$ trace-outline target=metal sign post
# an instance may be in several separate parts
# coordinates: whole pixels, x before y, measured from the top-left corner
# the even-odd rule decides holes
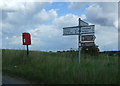
[[[95,46],[94,42],[95,38],[94,33],[94,25],[90,25],[87,23],[83,21],[79,18],[79,25],[78,26],[68,27],[63,28],[63,35],[78,35],[78,50],[79,54],[78,52],[79,65],[80,63],[80,52],[82,47],[87,46]]]
[[[78,41],[79,39],[78,44],[79,56],[78,54],[79,61],[79,65],[80,63],[80,57],[81,45],[81,27],[79,27],[79,34]],[[79,17],[79,26],[81,26],[80,23],[81,19]]]

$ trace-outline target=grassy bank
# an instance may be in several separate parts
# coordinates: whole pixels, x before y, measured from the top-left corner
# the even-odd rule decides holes
[[[101,54],[98,56],[81,55],[81,64],[78,63],[78,53],[72,52],[74,53],[64,52],[60,53],[60,52],[55,53],[53,52],[44,52],[34,51],[30,51],[29,56],[26,56],[26,51],[22,50],[4,50],[6,49],[2,50],[2,56],[3,74],[4,72],[8,73],[23,77],[31,81],[35,81],[37,83],[44,83],[63,84],[117,84],[118,82],[118,57],[116,56],[107,56],[103,54]]]

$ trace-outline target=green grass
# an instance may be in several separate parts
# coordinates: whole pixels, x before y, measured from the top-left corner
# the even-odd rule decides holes
[[[53,52],[49,52],[31,51],[29,52],[29,56],[26,55],[26,51],[22,50],[7,50],[3,49],[2,52],[2,63],[3,73],[8,73],[16,75],[37,83],[59,84],[117,84],[118,82],[118,57],[116,56],[109,56],[102,54],[98,55],[100,56],[81,55],[81,64],[78,63],[78,53],[72,52],[74,53],[64,52],[60,53],[60,52],[55,53]]]

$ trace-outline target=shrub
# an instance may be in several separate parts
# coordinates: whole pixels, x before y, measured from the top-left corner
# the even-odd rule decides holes
[[[92,46],[90,47],[82,47],[82,48],[81,52],[85,54],[89,54],[90,55],[95,56],[99,54],[99,50],[98,46]]]

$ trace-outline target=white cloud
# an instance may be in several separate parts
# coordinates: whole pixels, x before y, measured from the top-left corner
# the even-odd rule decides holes
[[[32,42],[31,49],[36,50],[45,50],[43,51],[47,50],[49,51],[50,50],[55,51],[59,50],[70,49],[71,47],[75,47],[74,43],[75,44],[76,44],[75,41],[76,41],[75,37],[63,37],[63,33],[62,28],[60,29],[54,25],[40,25],[39,27],[35,28],[32,29],[27,32],[31,33],[32,38]]]
[[[9,39],[7,36],[5,39]]]
[[[21,36],[17,36],[15,35],[11,37],[2,37],[2,48],[4,49],[8,48],[6,49],[22,49],[23,48],[22,43],[22,37]]]
[[[57,14],[55,10],[53,9],[49,10],[48,12],[44,9],[43,8],[40,12],[35,15],[34,14],[34,19],[41,22],[47,22],[51,20],[52,19],[56,18],[57,16]]]
[[[0,5],[0,9],[8,11],[12,10],[16,11],[20,11],[21,10],[27,13],[27,12],[31,13],[29,12],[33,13],[31,12],[36,10],[39,9],[40,10],[44,7],[51,4],[51,2],[28,2],[24,0],[18,1],[14,0],[8,1],[10,0],[5,0],[1,2]],[[38,9],[36,9],[36,8],[37,8]]]
[[[118,23],[117,19],[114,23],[115,28],[119,29],[118,28]]]
[[[55,51],[60,50],[64,50],[72,48],[77,48],[78,46],[78,39],[77,37],[79,36],[63,36],[63,27],[69,26],[73,25],[71,26],[77,25],[79,16],[77,16],[73,14],[66,14],[65,16],[57,17],[53,20],[52,25],[40,25],[39,27],[35,28],[32,29],[27,32],[30,32],[32,36],[32,40],[33,44],[31,48],[32,49],[36,49],[34,48],[41,50],[51,50]],[[83,20],[85,17],[83,14],[82,16]]]
[[[51,25],[40,25],[39,27],[35,28],[32,29],[27,32],[30,32],[33,36],[38,37],[40,36],[41,37],[45,39],[39,39],[42,40],[47,39],[53,37],[54,35],[54,37],[58,35],[56,34],[60,34],[59,30],[57,30],[55,26]],[[46,37],[47,38],[44,37],[45,35]]]
[[[63,26],[67,26],[67,24],[72,25],[77,25],[79,16],[72,14],[68,14],[64,16],[60,17],[57,18],[57,13],[55,9],[53,9],[46,11],[43,7],[42,9],[40,5],[40,10],[39,7],[40,3],[35,3],[36,4],[35,8],[33,3],[33,7],[31,8],[31,12],[26,8],[31,6],[30,5],[28,2],[29,5],[25,5],[27,6],[22,10],[15,9],[17,10],[14,12],[4,11],[4,12],[7,16],[4,18],[3,23],[3,44],[4,48],[5,46],[10,48],[11,45],[11,48],[16,48],[22,45],[21,38],[21,33],[25,31],[30,32],[32,37],[32,42],[31,49],[38,50],[56,50],[54,51],[60,50],[73,48],[77,48],[77,36],[69,36],[63,37],[63,32],[62,30]],[[49,21],[52,20],[53,20],[52,25],[45,25],[44,23]],[[82,15],[82,18],[85,19],[85,15]],[[30,27],[34,25],[36,27]],[[40,21],[36,21],[36,19],[38,20]],[[40,24],[39,25],[39,26],[36,25]],[[38,10],[39,8],[39,12]],[[6,38],[7,37],[9,38]]]
[[[77,25],[77,23],[79,16],[78,16],[71,14],[67,14],[67,15],[59,17],[60,18],[56,18],[53,22],[53,24],[57,25],[59,27],[71,26],[71,25],[75,26],[73,25]]]
[[[12,2],[15,3],[15,6],[13,3],[13,6],[11,1],[11,3],[9,3],[7,2],[5,6],[3,3],[3,9],[2,7],[3,12],[2,10],[3,18],[3,23],[4,21],[7,22],[16,23],[21,24],[29,22],[28,23],[31,21],[32,23],[33,19],[32,21],[34,15],[38,13],[43,10],[44,7],[48,5],[50,5],[50,3],[47,3],[43,2],[45,3],[41,3],[33,2],[35,3],[31,2]],[[7,12],[4,8],[4,7],[8,7],[10,9],[7,9]],[[14,8],[17,10],[13,11],[13,10],[15,10],[10,8]],[[56,13],[52,10],[51,9],[52,12],[50,13]],[[9,4],[11,5],[14,7],[10,7]],[[20,8],[22,9],[17,9],[17,7]],[[16,5],[19,4],[21,5]],[[7,5],[9,6],[6,6]],[[43,18],[43,15],[42,16]]]
[[[11,42],[9,42],[13,45],[22,45],[22,41],[21,38],[23,37],[19,36],[18,37],[16,36],[12,36],[14,37],[10,38]]]
[[[58,16],[57,15],[57,14],[55,10],[53,9],[46,11],[44,8],[45,6],[51,4],[49,3],[44,3],[46,2],[40,3],[27,2],[26,1],[26,5],[24,4],[25,2],[21,2],[20,4],[22,4],[17,6],[19,7],[20,9],[23,4],[25,8],[24,8],[21,10],[18,9],[17,8],[16,5],[12,5],[18,10],[14,11],[8,11],[10,10],[5,11],[5,9],[3,9],[2,14],[2,27],[4,34],[2,35],[8,35],[9,33],[9,36],[17,35],[18,34],[22,33],[22,32],[27,30],[28,28],[30,29],[32,27],[36,27],[38,25],[48,22]],[[35,18],[34,20],[34,17],[32,17],[38,13],[41,12],[41,15],[38,15],[36,20]],[[12,10],[9,5],[8,3],[5,4],[9,6],[7,7],[10,8]],[[17,4],[18,3],[20,2],[13,2]]]
[[[0,9],[7,10],[14,10],[23,9],[24,7],[24,6],[23,2],[15,2],[14,0],[8,1],[9,0],[5,0],[1,2],[0,3]]]
[[[62,16],[58,18],[55,18],[54,22],[53,20],[53,24],[61,28],[64,27],[68,27],[69,25],[69,27],[73,26],[77,26],[78,24],[78,19],[81,18],[82,20],[87,18],[86,17],[84,14],[80,16],[72,14],[67,14],[64,16]]]
[[[45,11],[45,16],[46,15],[48,15],[49,20],[41,21],[42,22],[38,21],[37,21],[33,19],[33,16],[38,13],[41,12],[44,7],[50,5],[49,1],[48,3],[42,2],[44,3],[30,2],[16,2],[10,3],[6,2],[3,4],[2,2],[3,7],[2,8],[2,28],[3,36],[2,34],[3,40],[3,48],[17,48],[21,46],[22,46],[21,37],[22,32],[24,32],[32,28],[37,26],[38,23],[39,25],[49,21],[55,17],[57,16],[57,15],[56,11],[52,9],[47,11]],[[44,18],[45,17],[44,14],[40,16],[42,17],[40,18]],[[15,11],[10,11],[13,10]]]
[[[7,28],[7,30],[11,30],[9,29],[13,28],[13,25],[8,23],[3,23],[2,25],[2,29]]]
[[[106,26],[96,25],[95,28],[95,32],[96,40],[95,41],[98,46],[99,46],[102,51],[105,50],[111,50],[112,49],[117,50],[118,48],[118,29],[115,29],[115,27]]]
[[[86,6],[87,2],[71,2],[69,6],[67,7],[73,10],[80,10],[84,8]]]
[[[67,7],[74,10],[83,10],[81,9],[86,7],[84,6],[88,6],[85,11],[85,13],[87,21],[95,24],[99,24],[103,26],[115,26],[116,28],[116,22],[118,18],[118,3],[116,2],[93,2],[89,3],[85,2],[71,2],[69,6]]]
[[[63,27],[73,26],[77,26],[78,24],[78,18],[80,18],[91,24],[95,24],[96,34],[96,44],[98,44],[99,45],[101,50],[102,50],[106,49],[104,48],[105,46],[107,50],[115,49],[117,48],[118,38],[117,29],[114,28],[117,27],[117,16],[115,8],[113,7],[115,5],[112,5],[106,4],[106,7],[105,4],[106,3],[101,4],[97,3],[91,4],[90,5],[86,10],[86,14],[82,14],[81,16],[75,15],[71,13],[70,15],[70,13],[63,16],[58,17],[57,11],[55,9],[45,10],[44,8],[48,3],[26,3],[26,6],[24,2],[23,3],[23,4],[16,7],[14,4],[15,9],[11,9],[13,8],[10,6],[3,9],[3,16],[3,45],[4,47],[13,48],[23,47],[22,43],[21,34],[23,32],[30,32],[32,37],[31,36],[32,41],[32,45],[31,45],[30,49],[35,50],[51,50],[55,51],[60,50],[64,50],[72,48],[77,48],[78,46],[78,36],[63,36]],[[9,11],[9,10],[16,10],[12,12]],[[48,25],[44,24],[47,23],[48,23]],[[79,8],[79,4],[77,7]],[[8,11],[4,11],[5,10],[7,10]],[[112,7],[114,8],[113,10]],[[52,26],[51,24],[52,21]]]
[[[118,17],[117,4],[118,3],[113,3],[107,2],[109,3],[95,3],[91,5],[87,8],[86,9],[86,17],[88,21],[95,24],[99,24],[103,26],[114,26],[114,22],[116,21]]]

